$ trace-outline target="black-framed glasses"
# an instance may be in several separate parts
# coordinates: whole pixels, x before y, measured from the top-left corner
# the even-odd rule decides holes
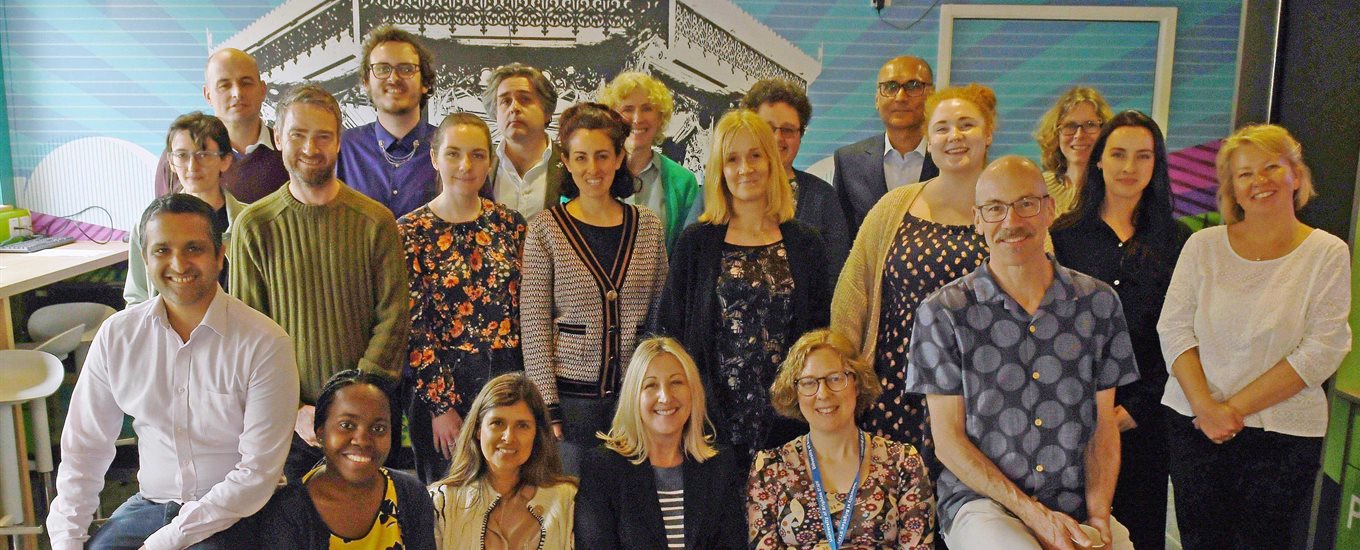
[[[904,82],[892,81],[883,81],[878,83],[878,92],[881,96],[888,97],[894,97],[900,90],[905,90],[908,96],[914,97],[918,97],[925,94],[929,89],[933,88],[933,83],[913,79]]]
[[[224,157],[226,153],[203,150],[193,152],[181,150],[172,151],[168,154],[171,164],[182,167],[188,165],[191,158],[201,163],[211,159]]]
[[[394,66],[387,63],[375,63],[370,66],[370,70],[372,75],[380,79],[387,79],[395,71],[402,79],[410,78],[419,72],[419,66],[415,64],[405,63],[401,63]]]
[[[778,126],[771,124],[770,127],[776,136],[783,137],[800,137],[803,133],[803,129],[799,127],[789,126]]]
[[[1078,130],[1082,131],[1084,134],[1091,135],[1099,133],[1102,127],[1102,122],[1098,121],[1091,120],[1083,122],[1070,122],[1058,126],[1059,131],[1063,136],[1070,137],[1076,134]]]
[[[985,222],[994,223],[1003,221],[1007,216],[1009,211],[1013,211],[1018,216],[1022,218],[1028,218],[1036,216],[1042,209],[1043,201],[1051,196],[1045,194],[1041,196],[1027,196],[1009,203],[995,201],[986,203],[975,207]]]
[[[801,377],[796,380],[796,386],[799,394],[805,396],[815,396],[823,383],[831,392],[838,392],[847,388],[850,382],[854,377],[854,373],[850,371],[845,371],[821,377]]]

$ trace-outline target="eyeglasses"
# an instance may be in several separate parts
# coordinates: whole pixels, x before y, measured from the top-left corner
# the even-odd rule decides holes
[[[851,371],[843,371],[845,372],[835,373],[821,377],[801,377],[796,380],[796,386],[799,394],[805,396],[815,396],[823,383],[831,392],[838,392],[847,388],[851,379],[855,376]]]
[[[999,201],[986,203],[975,207],[985,222],[994,223],[1003,221],[1007,216],[1008,211],[1013,210],[1016,215],[1022,218],[1028,218],[1036,216],[1040,211],[1043,203],[1050,195],[1046,194],[1041,196],[1027,196],[1010,203],[1004,203]]]
[[[802,136],[804,129],[796,127],[786,127],[770,125],[771,129],[776,135],[776,136],[789,138]]]
[[[905,82],[891,81],[878,82],[878,92],[881,96],[888,97],[894,97],[900,90],[905,90],[908,96],[913,97],[918,97],[925,94],[929,89],[933,88],[933,83],[916,80],[910,80]]]
[[[225,153],[204,150],[193,152],[178,150],[169,152],[170,161],[173,165],[182,167],[188,165],[191,158],[200,163],[225,156]]]
[[[370,71],[372,75],[380,79],[386,79],[392,74],[394,69],[399,76],[404,79],[411,77],[419,72],[419,66],[414,64],[406,63],[402,63],[394,66],[387,63],[377,63],[370,66]]]
[[[1091,135],[1099,133],[1102,127],[1102,122],[1092,120],[1079,123],[1075,122],[1070,122],[1065,124],[1059,125],[1058,129],[1063,136],[1070,137],[1075,135],[1079,129],[1085,134]]]

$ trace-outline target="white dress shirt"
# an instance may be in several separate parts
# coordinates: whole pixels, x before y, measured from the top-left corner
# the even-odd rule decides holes
[[[924,164],[927,143],[927,139],[923,136],[915,149],[904,154],[899,152],[893,148],[887,135],[885,133],[883,162],[885,182],[888,191],[919,181]]]
[[[514,165],[505,153],[506,144],[503,140],[496,148],[499,165],[496,171],[493,192],[495,201],[519,212],[527,219],[544,209],[548,186],[548,167],[552,161],[553,147],[549,143],[538,163],[528,169],[522,177],[517,173]]]
[[[46,521],[54,550],[82,548],[125,415],[132,415],[138,440],[140,494],[151,501],[184,503],[176,519],[146,540],[146,548],[184,548],[225,529],[260,509],[274,492],[288,451],[299,400],[298,374],[291,340],[275,322],[219,289],[203,319],[185,343],[170,326],[161,295],[111,316],[98,331],[73,394],[61,440],[62,460],[57,479],[58,494]]]

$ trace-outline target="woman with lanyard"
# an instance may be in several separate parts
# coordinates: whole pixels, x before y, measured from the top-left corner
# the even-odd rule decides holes
[[[911,445],[867,434],[857,428],[855,420],[882,391],[874,371],[866,362],[854,359],[856,350],[847,339],[825,328],[804,334],[790,350],[771,389],[771,400],[780,414],[808,422],[810,432],[778,448],[759,452],[751,469],[747,496],[747,511],[751,549],[798,547],[831,548],[893,548],[923,550],[933,548],[934,496],[921,458]]]

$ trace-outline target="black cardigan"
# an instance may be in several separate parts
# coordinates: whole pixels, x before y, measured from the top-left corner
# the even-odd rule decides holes
[[[328,550],[331,533],[314,506],[305,486],[295,480],[276,492],[263,509],[250,519],[255,523],[260,548],[283,548],[309,550]],[[394,483],[397,501],[400,512],[397,519],[405,548],[409,550],[435,550],[433,501],[424,487],[415,477],[403,472],[388,469]]]
[[[649,463],[636,465],[615,451],[600,446],[593,449],[583,464],[574,513],[574,535],[576,548],[596,550],[621,549],[666,549],[667,545],[653,469]],[[745,472],[739,471],[730,447],[718,446],[718,454],[701,464],[686,455],[683,463],[685,548],[698,550],[711,549],[746,549],[748,535],[744,509]]]

